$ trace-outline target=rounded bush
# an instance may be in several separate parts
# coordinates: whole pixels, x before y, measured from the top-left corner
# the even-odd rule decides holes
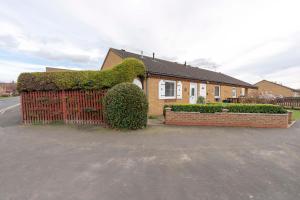
[[[147,123],[148,102],[146,97],[143,91],[137,86],[133,84],[129,83],[122,83],[115,86],[109,90],[104,98],[104,113],[106,122],[113,128],[126,129],[137,129],[146,127]]]

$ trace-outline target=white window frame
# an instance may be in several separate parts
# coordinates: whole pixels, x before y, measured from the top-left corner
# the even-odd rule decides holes
[[[177,85],[175,86],[177,86],[176,91],[176,95],[177,99],[182,99],[182,82],[181,81],[177,81]]]
[[[237,98],[237,88],[236,87],[232,87],[232,98]],[[233,94],[234,92],[234,96]]]
[[[246,89],[245,88],[241,88],[241,96],[245,96],[245,93]]]
[[[159,83],[159,99],[176,99],[177,92],[177,88],[176,81],[171,80],[161,80]],[[174,85],[174,96],[165,96],[165,94],[163,95],[160,94],[160,88],[161,84],[160,86],[161,81],[165,82],[164,83],[165,86],[165,83],[173,83]],[[164,91],[165,93],[165,88]]]
[[[215,85],[214,88],[214,97],[216,98],[220,98],[221,96],[221,86],[219,85]],[[219,89],[219,96],[217,96],[215,95],[216,87],[220,88]]]

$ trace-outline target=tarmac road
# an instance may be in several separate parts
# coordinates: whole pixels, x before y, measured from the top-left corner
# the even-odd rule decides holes
[[[104,200],[205,200],[295,200],[300,199],[300,121],[296,123],[289,129],[272,129],[217,127],[150,126],[146,129],[134,131],[120,131],[94,126],[40,125],[21,125],[20,119],[19,105],[0,115],[0,200]]]

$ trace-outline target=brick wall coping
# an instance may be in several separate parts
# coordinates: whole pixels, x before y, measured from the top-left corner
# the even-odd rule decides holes
[[[288,113],[279,114],[277,113],[278,114],[274,113],[243,113],[227,112],[222,112],[208,113],[194,112],[178,111],[173,111],[169,110],[172,112],[177,113],[186,113],[201,114],[213,114],[211,115],[216,114],[235,114],[246,115],[244,114],[251,115],[270,115],[279,116],[288,115]]]
[[[291,119],[292,117],[291,113],[278,114],[266,113],[243,113],[223,112],[209,113],[191,112],[181,111],[175,112],[170,109],[166,109],[165,118],[165,124],[170,125],[174,125],[189,126],[193,125],[200,126],[232,126],[245,127],[268,128],[288,128],[291,123]]]

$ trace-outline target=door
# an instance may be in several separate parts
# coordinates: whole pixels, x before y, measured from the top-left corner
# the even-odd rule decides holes
[[[196,104],[197,100],[197,83],[190,83],[190,96],[189,100],[190,104]]]
[[[205,98],[206,99],[207,92],[206,89],[206,83],[201,83],[200,86],[200,90],[199,95]]]

